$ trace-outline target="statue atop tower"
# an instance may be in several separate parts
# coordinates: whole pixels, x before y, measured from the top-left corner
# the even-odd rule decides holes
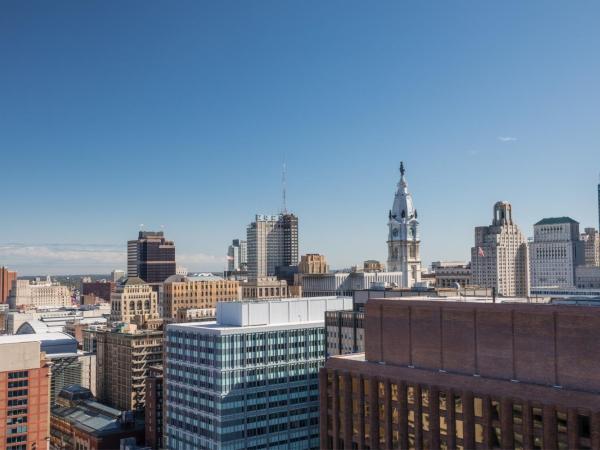
[[[392,208],[388,215],[388,271],[400,271],[403,275],[403,287],[413,287],[421,278],[420,242],[419,229],[419,223],[417,219],[417,212],[414,206],[412,195],[410,194],[405,176],[406,171],[403,162],[400,162],[400,178],[397,187]]]

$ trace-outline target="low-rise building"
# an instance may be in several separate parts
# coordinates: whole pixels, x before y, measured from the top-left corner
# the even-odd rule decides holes
[[[280,299],[289,297],[287,281],[278,279],[275,277],[261,277],[256,279],[251,279],[245,282],[241,283],[242,299],[254,299],[259,300],[276,299]]]
[[[142,416],[136,416],[132,412],[119,410],[100,403],[95,399],[90,391],[79,386],[72,386],[61,391],[57,403],[51,410],[51,430],[50,445],[52,449],[71,450],[118,450],[122,439],[133,438],[139,445],[144,443],[144,421]]]
[[[457,285],[463,287],[472,284],[471,279],[471,264],[469,263],[457,261],[438,261],[432,263],[432,271],[434,274],[434,283],[436,288],[455,288]]]
[[[600,289],[600,266],[578,266],[575,271],[576,281],[576,287],[579,289]]]
[[[584,265],[589,266],[600,266],[600,233],[595,228],[591,227],[584,229],[584,233],[582,233],[580,238],[583,243],[584,247]]]
[[[68,288],[52,281],[49,276],[44,280],[37,279],[35,280],[15,280],[9,296],[10,309],[19,309],[31,307],[45,307],[49,306],[58,307],[66,307],[72,305],[71,294]]]
[[[142,327],[147,322],[159,318],[158,307],[158,294],[153,290],[151,285],[144,282],[141,278],[135,277],[128,277],[122,283],[118,284],[111,296],[111,321],[115,322],[134,323]]]
[[[185,310],[189,309],[200,310],[207,314],[212,313],[211,317],[214,317],[214,312],[217,302],[240,300],[241,296],[239,282],[232,280],[226,280],[219,277],[211,276],[189,276],[173,275],[166,280],[163,287],[163,314],[165,318],[177,318],[179,310]]]
[[[402,272],[368,272],[360,271],[358,272],[341,272],[322,274],[309,274],[300,276],[300,281],[302,288],[302,294],[307,297],[332,295],[345,296],[352,296],[354,291],[366,289],[369,289],[375,286],[402,286]]]

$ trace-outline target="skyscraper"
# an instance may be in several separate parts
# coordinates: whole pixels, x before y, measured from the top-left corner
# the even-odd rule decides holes
[[[495,288],[498,295],[507,296],[529,296],[529,278],[528,249],[526,239],[512,219],[512,206],[505,201],[495,203],[493,221],[491,226],[481,226],[475,228],[475,245],[471,250],[472,272],[473,283],[482,287]]]
[[[388,259],[387,263],[389,272],[402,272],[403,287],[413,287],[421,278],[421,269],[419,223],[417,219],[417,211],[414,207],[412,196],[408,190],[408,186],[405,177],[405,168],[401,161],[400,168],[400,178],[394,198],[393,206],[388,215]]]
[[[173,241],[166,240],[163,232],[140,231],[137,240],[132,240],[128,241],[128,254],[127,277],[138,277],[148,283],[162,283],[167,278],[176,273],[175,248]]]
[[[235,271],[247,271],[247,242],[244,240],[234,239],[228,249],[227,256],[228,254],[228,271],[232,272]]]
[[[529,243],[529,248],[531,275],[531,286],[536,287],[550,287],[571,288],[575,287],[575,267],[584,262],[584,247],[579,234],[579,223],[569,217],[559,217],[557,218],[546,218],[541,220],[534,225],[534,241]]]
[[[266,215],[256,215],[255,220],[247,228],[248,274],[250,278],[257,278],[277,275],[277,268],[283,268],[297,266],[298,262],[298,218],[293,214],[287,213],[272,216]]]
[[[598,229],[600,232],[600,182],[597,187],[598,189],[598,219],[599,217]]]

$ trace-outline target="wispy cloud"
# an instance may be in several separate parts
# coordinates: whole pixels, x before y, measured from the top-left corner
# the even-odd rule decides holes
[[[501,142],[512,142],[517,141],[517,139],[516,137],[506,136],[499,136],[497,139]]]
[[[126,268],[126,253],[124,246],[110,245],[80,244],[65,244],[47,243],[39,244],[17,243],[0,243],[0,264],[7,265],[24,275],[43,274],[55,275],[60,274],[107,273],[116,268]],[[177,252],[177,262],[193,270],[222,270],[226,261],[226,256],[217,256],[200,253],[181,253]]]

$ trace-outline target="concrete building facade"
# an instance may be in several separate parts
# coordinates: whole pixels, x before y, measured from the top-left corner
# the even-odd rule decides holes
[[[307,254],[302,256],[299,265],[299,274],[325,274],[329,272],[329,266],[327,263],[326,257],[324,255],[316,254]]]
[[[498,295],[507,296],[527,296],[529,292],[529,262],[527,242],[517,225],[513,222],[512,213],[512,206],[507,202],[497,202],[494,206],[494,218],[491,226],[481,226],[475,228],[475,245],[471,250],[472,283],[483,287],[495,289]]]
[[[584,247],[584,265],[591,266],[600,267],[600,233],[594,228],[585,228],[584,233],[582,233],[580,238],[583,243]]]
[[[388,219],[388,250],[387,271],[392,272],[402,272],[402,282],[401,287],[411,287],[420,282],[421,272],[420,240],[418,214],[413,202],[412,194],[408,191],[408,186],[405,175],[404,163],[400,163],[400,180],[397,187],[392,208],[389,212]]]
[[[467,286],[472,284],[472,278],[471,263],[456,261],[438,261],[431,264],[434,275],[434,283],[436,288],[454,288],[458,285],[462,287]]]
[[[178,315],[178,311],[190,309],[215,311],[217,302],[226,301],[233,301],[241,299],[241,290],[239,281],[216,278],[204,279],[203,277],[183,276],[176,275],[168,278],[163,285],[163,315],[167,318],[176,318]]]
[[[575,268],[584,263],[584,245],[580,240],[579,223],[569,217],[559,217],[557,218],[546,218],[541,220],[534,225],[534,239],[529,244],[529,249],[531,280],[531,287],[545,287],[550,286],[562,288],[575,288]]]
[[[404,278],[402,272],[335,272],[337,273],[319,274],[308,274],[300,276],[300,280],[303,295],[307,297],[331,295],[351,296],[355,291],[360,290],[369,289],[376,286],[383,287],[387,285],[397,287],[403,286]]]
[[[242,299],[253,299],[257,300],[274,299],[281,299],[290,297],[286,280],[279,280],[275,277],[260,277],[255,279],[251,279],[245,282],[240,283]]]
[[[111,313],[110,320],[113,322],[135,323],[141,326],[150,320],[154,320],[159,318],[158,307],[158,295],[152,288],[152,286],[144,282],[141,278],[135,277],[128,277],[122,283],[118,284],[111,296]]]
[[[43,280],[15,280],[9,298],[9,304],[11,309],[20,309],[28,307],[46,307],[50,306],[63,307],[72,305],[71,295],[70,291],[67,287],[51,281],[50,276]]]
[[[162,357],[163,331],[137,330],[134,325],[120,329],[99,331],[94,331],[94,344],[96,348],[97,372],[97,395],[100,401],[120,410],[143,410],[145,403],[145,380],[149,375],[150,367],[162,364]]]
[[[247,228],[247,246],[248,276],[252,279],[276,275],[278,268],[297,266],[299,257],[298,248],[298,219],[295,215],[287,213],[278,215],[256,215],[255,220]]]
[[[367,305],[366,318],[365,354],[330,357],[320,374],[321,416],[321,448],[335,449],[358,448],[382,449],[411,448],[484,449],[494,448],[553,449],[587,449],[600,448],[600,363],[585,344],[600,339],[600,308],[518,304],[478,304],[462,302],[432,302],[380,300],[372,299]]]

